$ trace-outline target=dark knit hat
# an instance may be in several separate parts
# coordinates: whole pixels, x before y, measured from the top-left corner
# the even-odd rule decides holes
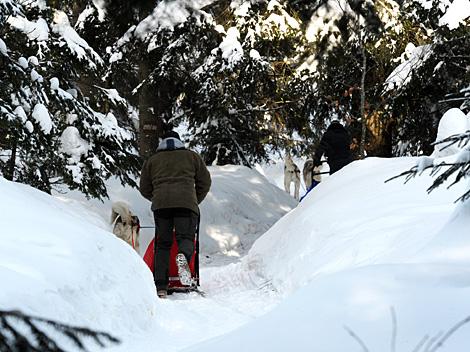
[[[163,139],[170,138],[175,138],[181,141],[181,139],[178,133],[174,131],[170,131],[166,132],[163,136]]]

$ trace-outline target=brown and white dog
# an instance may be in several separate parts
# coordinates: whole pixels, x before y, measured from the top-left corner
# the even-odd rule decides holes
[[[112,204],[111,221],[112,226],[113,224],[113,233],[118,237],[125,241],[135,249],[138,254],[139,252],[139,242],[140,222],[138,217],[132,213],[128,204],[121,201],[117,201]]]
[[[300,170],[296,164],[294,163],[290,154],[286,153],[285,157],[284,176],[284,187],[286,192],[290,194],[290,185],[293,181],[294,185],[294,195],[295,199],[299,200],[300,178]]]
[[[322,179],[320,174],[321,170],[321,166],[318,166],[314,167],[312,159],[307,159],[304,165],[303,170],[303,177],[305,185],[307,190],[311,187],[312,183],[312,179],[320,183]]]

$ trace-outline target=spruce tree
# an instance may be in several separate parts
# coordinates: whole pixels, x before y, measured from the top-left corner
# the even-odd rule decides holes
[[[71,27],[66,13],[58,9],[31,3],[21,4],[16,1],[10,1],[0,7],[3,24],[2,44],[6,49],[1,51],[0,56],[2,63],[0,67],[3,83],[0,92],[1,160],[0,171],[7,179],[27,183],[51,194],[53,188],[65,185],[71,189],[78,189],[88,196],[103,197],[107,195],[105,180],[116,175],[125,184],[135,184],[132,177],[138,166],[138,158],[135,152],[133,126],[128,119],[125,124],[119,124],[115,116],[123,103],[116,92],[101,88],[98,77],[104,64],[102,58]],[[95,84],[84,85],[92,79],[82,80],[83,75],[92,78]],[[94,97],[91,102],[90,95]]]

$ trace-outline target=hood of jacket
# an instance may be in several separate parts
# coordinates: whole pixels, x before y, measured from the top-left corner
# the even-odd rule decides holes
[[[157,151],[165,151],[178,150],[185,149],[185,147],[183,143],[179,139],[171,137],[162,140],[159,145],[157,149]]]

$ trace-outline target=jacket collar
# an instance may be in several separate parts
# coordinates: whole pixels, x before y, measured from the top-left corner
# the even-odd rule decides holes
[[[184,145],[179,139],[171,137],[162,140],[159,145],[157,149],[157,151],[168,151],[180,149],[185,149]]]

